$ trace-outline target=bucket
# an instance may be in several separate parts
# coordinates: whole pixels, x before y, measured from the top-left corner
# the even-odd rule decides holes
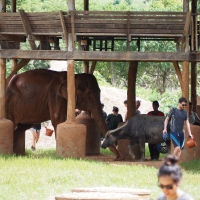
[[[45,135],[51,137],[53,133],[53,130],[48,128],[45,126],[46,131]]]
[[[193,137],[193,139],[191,138],[187,141],[186,145],[187,143],[188,148],[192,148],[196,146],[197,146],[197,144],[194,139]]]

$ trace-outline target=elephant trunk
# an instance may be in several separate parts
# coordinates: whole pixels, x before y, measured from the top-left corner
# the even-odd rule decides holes
[[[108,131],[107,128],[104,117],[103,116],[103,112],[101,106],[100,108],[96,108],[92,110],[92,116],[95,120],[97,124],[98,127],[102,133],[102,134],[104,137],[107,132]]]

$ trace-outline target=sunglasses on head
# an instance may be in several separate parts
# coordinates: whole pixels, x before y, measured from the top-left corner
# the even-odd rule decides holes
[[[168,185],[158,184],[158,186],[162,189],[166,188],[167,189],[173,189],[173,184]]]
[[[187,106],[187,104],[180,104],[183,106]]]

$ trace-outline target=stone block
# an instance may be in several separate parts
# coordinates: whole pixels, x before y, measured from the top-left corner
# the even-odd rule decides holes
[[[13,122],[9,120],[5,119],[0,119],[0,154],[5,154],[3,155],[9,154],[13,154],[13,133],[14,131]]]
[[[84,111],[82,111],[75,119],[78,124],[82,124],[86,126],[87,130],[86,137],[86,149],[85,151],[87,156],[98,155],[100,154],[100,142],[101,144],[100,137],[100,131],[94,119],[88,115],[88,113]]]
[[[187,142],[189,138],[188,137],[187,129],[185,125],[184,127],[185,133],[185,142],[184,149],[182,151],[179,161],[181,162],[185,162],[196,159],[200,159],[200,126],[194,125],[191,124],[190,126],[192,135],[193,135],[195,140],[197,144],[197,146],[192,148],[188,148],[186,142]],[[174,147],[172,143],[171,146],[171,151],[173,154]]]
[[[130,156],[128,148],[128,144],[130,143],[130,140],[126,139],[121,139],[119,140],[118,141],[118,150],[122,158],[124,158],[126,160],[130,160],[130,161],[132,160],[133,161],[132,157]],[[134,144],[132,148],[133,152],[135,156],[135,160],[140,160],[141,158],[141,154],[139,144]]]
[[[86,126],[85,126],[81,124],[69,124],[66,122],[59,124],[57,127],[56,146],[56,149],[57,155],[64,157],[84,158],[85,157],[85,153],[86,135]]]

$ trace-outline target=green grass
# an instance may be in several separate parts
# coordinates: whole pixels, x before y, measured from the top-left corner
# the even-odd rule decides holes
[[[33,152],[29,150],[26,151],[26,156],[22,157],[10,156],[0,156],[0,200],[13,200],[11,199],[19,200],[43,200],[52,195],[61,194],[68,192],[73,188],[78,187],[96,187],[105,186],[107,187],[112,186],[121,187],[142,188],[151,190],[151,198],[155,199],[160,192],[160,190],[157,186],[157,176],[156,178],[157,169],[140,165],[123,165],[111,164],[89,160],[75,159],[67,159],[61,158],[56,155],[55,149],[47,149],[49,150],[38,149],[37,151]],[[187,191],[193,195],[196,199],[200,199],[199,195],[200,187],[200,161],[192,161],[187,163],[183,163],[184,171],[184,179],[182,183],[182,189]]]

